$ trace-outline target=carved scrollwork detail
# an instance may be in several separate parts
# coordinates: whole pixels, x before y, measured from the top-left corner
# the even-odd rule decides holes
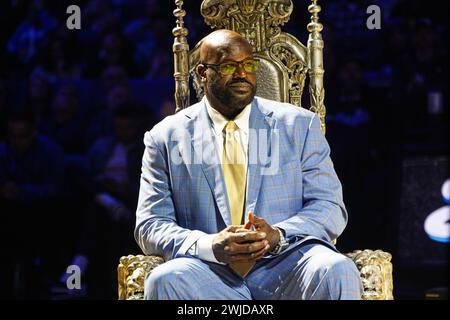
[[[281,28],[279,27],[269,27],[271,28],[267,28],[266,33],[267,39],[267,43],[266,47],[270,47],[273,43],[273,39],[277,38],[281,33]]]
[[[325,91],[323,85],[322,87],[314,86],[310,86],[310,97],[311,105],[310,110],[313,112],[317,113],[319,116],[322,132],[325,133],[325,121],[326,109],[324,103]]]
[[[204,18],[206,23],[215,29],[223,28],[232,30],[240,33],[250,42],[256,52],[264,50],[270,43],[270,39],[280,34],[282,29],[278,27],[283,25],[288,21],[293,10],[293,5],[291,0],[204,0],[201,5],[201,13]]]
[[[293,5],[291,0],[285,0],[283,1],[272,1],[268,3],[268,11],[271,16],[278,19],[273,23],[279,24],[283,24],[288,21],[293,9]]]
[[[224,28],[230,23],[229,18],[238,14],[244,17],[254,16],[256,13],[265,15],[264,17],[268,23],[268,27],[283,25],[288,21],[293,10],[293,5],[292,0],[203,0],[200,11],[205,20],[206,23],[213,28]]]
[[[118,274],[119,286],[118,290],[119,296],[119,300],[142,300],[144,296],[144,284],[146,276],[156,267],[164,262],[162,258],[157,256],[129,255],[120,258],[120,262],[118,268]]]
[[[205,22],[212,28],[217,29],[224,28],[228,29],[229,24],[229,20],[226,16],[227,10],[228,10],[227,1],[223,2],[217,1],[203,1],[201,5],[201,13],[204,18]]]
[[[192,79],[192,83],[195,91],[197,100],[200,101],[203,97],[205,93],[204,85],[201,81],[200,78],[195,70],[192,70],[190,74],[191,74]]]
[[[291,78],[294,80],[290,82],[290,103],[295,105],[301,107],[301,99],[304,87],[305,80],[307,75],[307,68],[300,62],[298,60],[292,68],[292,74]]]
[[[308,69],[296,54],[290,50],[289,45],[285,43],[275,43],[271,48],[269,52],[270,57],[281,64],[287,73],[289,77],[289,94],[290,100],[289,102],[300,107],[301,105],[301,98]]]
[[[273,1],[268,3],[267,11],[269,15],[268,20],[268,26],[273,27],[278,26],[282,26],[289,21],[291,15],[293,10],[293,5],[291,0],[286,0],[284,1],[276,1],[278,2]]]
[[[196,71],[197,66],[200,61],[200,49],[202,42],[201,40],[192,50],[189,55],[189,65],[190,67],[189,72],[192,80],[192,84],[195,91],[197,100],[200,101],[203,97],[205,92],[204,87],[204,83],[202,82],[200,77]]]
[[[176,22],[176,26],[172,31],[174,38],[173,48],[174,58],[174,68],[175,90],[175,95],[174,95],[176,106],[176,112],[188,107],[189,105],[189,98],[190,94],[189,87],[188,58],[189,46],[187,42],[188,29],[184,26],[184,16],[186,15],[186,11],[182,8],[183,4],[183,0],[176,0],[175,3],[177,7],[173,12],[174,16],[177,18]]]
[[[362,298],[365,300],[393,300],[392,290],[393,291],[392,271],[391,254],[380,250],[373,251],[371,250],[356,250],[346,255],[354,261],[359,271],[364,290]]]
[[[267,13],[265,17],[266,25],[267,45],[270,46],[272,42],[271,41],[276,37],[281,34],[281,30],[280,26],[282,26],[289,21],[291,15],[293,10],[293,5],[291,0],[285,0],[287,1],[273,2],[269,2],[267,9]]]

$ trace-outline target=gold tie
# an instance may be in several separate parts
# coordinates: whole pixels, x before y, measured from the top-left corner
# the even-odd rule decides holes
[[[246,174],[244,150],[242,148],[235,135],[236,131],[238,127],[234,121],[229,121],[224,128],[225,133],[224,142],[224,146],[222,156],[222,168],[227,191],[231,214],[231,221],[233,225],[240,225],[242,221],[242,217],[244,209],[244,204],[246,184]]]
[[[229,121],[225,127],[225,132],[224,145],[222,157],[222,168],[227,190],[231,214],[231,221],[233,225],[239,225],[242,223],[242,219],[244,208],[244,204],[246,184],[246,177],[245,156],[241,145],[238,141],[235,134],[238,127],[234,121]],[[235,261],[229,263],[229,267],[242,277],[245,277],[253,267],[255,263],[254,261],[250,262]]]

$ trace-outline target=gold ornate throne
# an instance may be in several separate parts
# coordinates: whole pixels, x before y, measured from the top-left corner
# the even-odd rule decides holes
[[[309,77],[310,110],[318,114],[320,118],[322,131],[325,135],[325,116],[323,76],[324,72],[323,61],[323,42],[321,34],[323,26],[319,21],[318,15],[321,9],[316,0],[312,0],[308,10],[311,14],[311,20],[307,27],[309,38],[306,46],[290,34],[281,31],[281,27],[288,21],[293,10],[292,0],[202,0],[201,13],[206,23],[214,29],[230,29],[238,32],[250,42],[254,50],[254,56],[260,58],[261,64],[257,74],[258,86],[257,95],[269,99],[290,103],[300,107],[306,77]],[[203,96],[203,88],[194,69],[199,62],[199,51],[201,40],[190,52],[187,40],[188,31],[183,20],[186,13],[182,8],[184,1],[176,0],[174,14],[177,19],[177,26],[173,29],[174,41],[173,49],[174,55],[174,67],[176,112],[190,105],[189,77],[191,76],[198,100]],[[347,254],[356,264],[360,272],[364,290],[362,300],[393,300],[392,267],[390,254],[379,250],[356,250]],[[118,268],[119,299],[143,299],[144,281],[153,268],[164,262],[162,258],[155,256],[130,255],[121,258]]]

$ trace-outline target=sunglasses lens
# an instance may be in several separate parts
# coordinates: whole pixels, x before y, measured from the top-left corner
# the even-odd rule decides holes
[[[255,60],[248,60],[243,63],[243,67],[245,71],[249,73],[253,73],[257,71],[259,66],[259,61]]]
[[[221,63],[219,67],[219,71],[224,75],[231,75],[235,73],[238,67],[238,63],[232,62],[229,62],[225,63]],[[242,68],[248,73],[253,73],[257,71],[259,66],[259,61],[257,60],[247,60],[243,62],[242,63]]]
[[[229,75],[233,74],[236,70],[237,68],[236,64],[232,63],[224,63],[220,65],[220,72],[225,75]]]

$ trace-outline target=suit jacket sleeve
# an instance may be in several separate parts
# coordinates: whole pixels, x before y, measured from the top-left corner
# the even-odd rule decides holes
[[[187,229],[178,225],[174,203],[170,185],[170,173],[167,154],[154,137],[151,132],[147,132],[144,137],[145,149],[142,162],[142,172],[141,176],[139,197],[136,218],[135,238],[141,248],[145,254],[150,254],[161,255],[166,261],[174,258],[180,255],[186,255],[188,250],[198,239],[207,234],[201,231]]]
[[[342,188],[341,184],[335,172],[330,156],[330,148],[320,128],[320,123],[318,117],[314,115],[310,121],[308,131],[306,135],[301,156],[302,177],[303,187],[302,193],[303,203],[302,209],[295,215],[288,219],[276,224],[276,226],[284,230],[288,239],[297,235],[308,236],[315,236],[328,242],[334,240],[341,234],[345,227],[347,222],[347,212],[343,203]]]

